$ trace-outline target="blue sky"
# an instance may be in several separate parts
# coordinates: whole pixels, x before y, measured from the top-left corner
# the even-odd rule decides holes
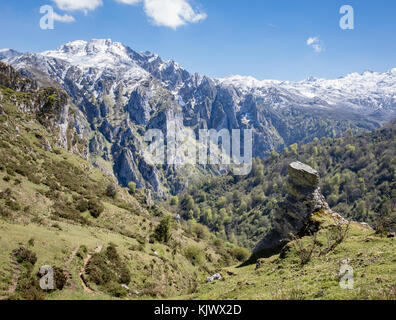
[[[396,0],[356,0],[352,1],[322,0],[134,0],[2,0],[0,6],[0,26],[2,33],[0,40],[0,48],[11,48],[21,51],[38,52],[56,48],[67,41],[96,38],[110,38],[124,43],[137,51],[152,51],[167,59],[174,59],[191,72],[196,72],[214,77],[222,77],[236,74],[253,76],[259,79],[300,80],[310,76],[336,78],[351,72],[361,72],[365,70],[384,71],[396,67]],[[42,16],[39,12],[41,5],[51,4],[57,14],[70,22],[55,21],[55,30],[41,30],[38,24]],[[341,5],[351,5],[354,9],[355,30],[342,30],[339,26],[339,21],[342,16],[339,12]],[[309,38],[314,39],[311,46],[306,44]],[[320,50],[315,51],[313,44],[319,44]]]

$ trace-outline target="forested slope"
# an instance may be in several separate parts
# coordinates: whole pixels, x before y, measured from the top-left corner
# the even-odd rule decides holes
[[[277,203],[285,197],[287,168],[292,161],[299,161],[308,164],[319,171],[321,178],[321,189],[332,209],[351,219],[368,223],[375,226],[385,223],[394,229],[396,201],[395,175],[396,161],[396,119],[379,130],[356,135],[349,133],[340,138],[324,138],[305,145],[292,145],[281,154],[273,152],[271,156],[261,160],[255,158],[251,175],[244,177],[229,175],[208,178],[200,184],[192,186],[185,194],[180,195],[180,202],[178,209],[186,219],[195,219],[208,226],[219,235],[251,248],[271,227],[270,213],[277,208]]]

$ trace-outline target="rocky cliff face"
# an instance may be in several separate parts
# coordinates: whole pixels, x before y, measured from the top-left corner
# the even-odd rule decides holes
[[[367,106],[343,100],[344,87],[340,79],[337,100],[330,103],[318,98],[318,94],[307,89],[310,85],[314,88],[328,86],[319,81],[297,84],[272,81],[251,83],[242,78],[214,79],[196,74],[191,74],[174,61],[164,61],[157,55],[148,52],[140,53],[120,43],[105,39],[95,39],[90,41],[73,41],[62,46],[58,49],[37,54],[16,52],[12,50],[0,50],[0,59],[13,66],[24,75],[36,80],[40,86],[55,86],[65,90],[78,111],[74,126],[79,135],[87,138],[86,146],[91,162],[113,171],[121,184],[125,185],[130,181],[136,182],[138,186],[150,188],[157,194],[163,194],[169,191],[177,192],[194,177],[179,173],[179,168],[167,165],[161,167],[153,166],[146,162],[142,154],[143,136],[148,129],[160,129],[165,133],[167,115],[176,113],[177,124],[193,129],[197,135],[199,129],[253,129],[253,156],[263,157],[273,150],[280,150],[294,143],[308,142],[315,137],[332,136],[340,134],[347,130],[373,129],[379,122],[368,114],[374,109],[379,110],[384,103],[379,97],[387,97],[386,112],[393,112],[395,106],[392,91],[394,73],[378,76],[378,81],[385,84]],[[354,112],[364,110],[364,116]]]
[[[298,235],[304,232],[316,231],[314,230],[307,230],[307,223],[312,214],[321,210],[325,210],[332,214],[337,218],[342,219],[338,214],[332,213],[324,197],[321,193],[319,185],[319,173],[309,166],[300,162],[292,162],[288,168],[288,194],[285,201],[279,205],[279,207],[274,216],[274,229],[262,240],[258,243],[254,250],[254,254],[262,254],[271,253],[279,249],[290,240],[291,235]]]
[[[25,92],[30,91],[34,91],[38,89],[37,82],[29,78],[21,77],[19,73],[14,70],[14,68],[9,65],[0,62],[0,85],[13,90]]]
[[[3,94],[0,91],[0,109],[2,102],[10,101],[22,111],[26,113],[34,114],[37,120],[51,132],[57,141],[58,146],[67,150],[85,157],[87,156],[87,151],[84,147],[85,143],[78,143],[85,138],[77,133],[78,123],[78,116],[72,109],[68,95],[61,89],[49,87],[43,88],[39,88],[37,82],[29,78],[22,76],[10,66],[0,62],[0,86],[13,90],[11,91],[5,90]],[[52,149],[46,140],[46,149]]]

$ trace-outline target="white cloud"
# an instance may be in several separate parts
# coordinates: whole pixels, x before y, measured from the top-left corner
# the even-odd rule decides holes
[[[66,14],[65,14],[62,16],[54,12],[53,15],[54,21],[57,21],[63,23],[68,23],[75,22],[75,18],[73,16]]]
[[[175,29],[180,26],[184,25],[188,23],[195,23],[200,21],[206,19],[207,15],[203,13],[196,12],[191,6],[188,2],[188,0],[144,0],[145,6],[145,10],[146,14],[150,17],[155,25],[169,27]]]
[[[322,42],[319,38],[320,37],[311,37],[307,39],[306,43],[307,45],[312,47],[313,48],[315,52],[319,53],[325,50],[324,49]]]
[[[309,46],[319,41],[320,40],[316,37],[311,37],[309,38],[308,38],[306,43],[308,44],[306,45],[310,45]]]
[[[82,11],[86,13],[89,11],[95,10],[95,9],[103,4],[102,0],[52,0],[57,6],[60,10],[67,11]]]
[[[200,12],[190,4],[190,0],[115,0],[116,2],[129,5],[135,5],[139,3],[143,3],[145,12],[154,25],[169,27],[173,29],[176,29],[181,26],[191,23],[196,23],[203,20],[207,17],[206,13]],[[52,0],[61,11],[83,11],[86,15],[88,11],[92,11],[103,5],[103,0]],[[74,21],[74,17],[67,15],[61,16],[57,15],[56,20],[63,22],[70,22]]]
[[[142,0],[116,0],[117,2],[126,4],[131,5],[133,5],[138,3]]]
[[[208,16],[204,13],[199,12],[190,5],[189,0],[115,0],[121,3],[133,5],[143,1],[144,3],[144,10],[147,15],[155,25],[169,27],[175,29],[181,26],[185,25],[189,23],[196,23],[205,19]]]

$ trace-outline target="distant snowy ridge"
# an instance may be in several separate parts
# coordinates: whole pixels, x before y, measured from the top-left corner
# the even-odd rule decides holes
[[[249,76],[232,76],[216,80],[223,85],[233,86],[240,89],[245,93],[254,93],[260,95],[260,91],[272,87],[276,87],[284,89],[307,98],[313,98],[317,97],[327,102],[331,105],[335,105],[343,102],[356,108],[365,107],[371,102],[374,104],[378,102],[377,107],[392,110],[396,109],[396,67],[387,72],[381,73],[367,71],[361,74],[357,73],[348,74],[347,76],[332,80],[322,79],[311,77],[305,80],[297,82],[272,80],[263,80],[261,81]]]
[[[361,74],[353,73],[333,80],[321,79],[311,77],[305,80],[297,82],[273,80],[258,80],[249,76],[232,76],[220,79],[210,79],[218,85],[225,87],[233,87],[242,94],[252,94],[262,97],[268,96],[272,88],[302,99],[318,99],[324,101],[330,106],[340,106],[362,111],[368,113],[379,110],[394,113],[396,109],[396,67],[386,72],[382,73],[367,71]],[[43,57],[57,59],[64,61],[71,66],[78,67],[85,73],[93,69],[100,70],[100,75],[105,71],[116,71],[117,78],[140,80],[154,76],[161,81],[177,95],[179,101],[185,101],[178,92],[192,76],[176,62],[163,60],[157,55],[149,52],[139,53],[119,42],[115,42],[110,39],[93,39],[89,41],[78,40],[67,43],[56,50],[46,51],[35,55]],[[17,67],[21,68],[22,64],[17,60],[22,54],[10,49],[2,49],[0,53],[0,60],[5,60]],[[203,79],[198,74],[194,76]]]

